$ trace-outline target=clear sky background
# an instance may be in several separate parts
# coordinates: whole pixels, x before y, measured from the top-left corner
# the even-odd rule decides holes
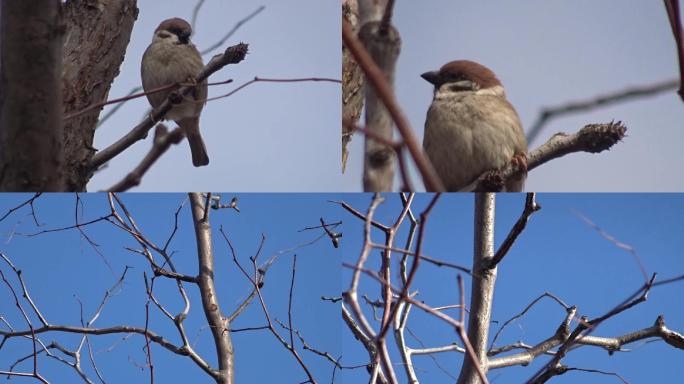
[[[578,217],[576,213],[584,215],[619,240],[635,248],[648,274],[657,273],[659,280],[684,274],[682,257],[684,224],[684,196],[669,194],[542,194],[537,197],[542,209],[533,215],[525,231],[499,266],[494,301],[492,335],[503,322],[521,311],[534,299],[545,292],[551,292],[567,303],[578,307],[578,315],[600,316],[613,308],[643,284],[641,272],[630,254],[605,239]],[[638,342],[627,346],[632,352],[609,355],[604,349],[583,347],[570,353],[562,362],[570,366],[617,372],[631,384],[674,382],[683,375],[682,352],[660,341],[650,343]],[[443,195],[430,216],[423,251],[430,256],[469,267],[472,263],[473,196],[461,194]],[[681,304],[682,281],[675,283],[654,288],[645,302],[603,323],[592,335],[612,337],[652,326],[657,316],[663,314],[668,328],[684,333],[684,310]],[[499,346],[520,341],[535,344],[551,336],[564,318],[565,310],[550,299],[544,299],[526,315],[512,324],[500,335]],[[414,288],[421,291],[416,298],[432,306],[459,304],[456,271],[423,263],[416,277]],[[409,327],[426,346],[435,347],[459,341],[451,328],[414,307],[408,321]],[[497,196],[495,243],[498,247],[522,211],[525,197],[521,193]],[[345,248],[343,262],[355,263],[362,245],[362,221],[348,214],[343,216]],[[492,383],[520,383],[530,378],[549,358],[543,356],[527,367],[515,367],[493,370],[488,376]],[[418,377],[425,383],[454,383],[428,356],[418,356],[413,359]],[[344,365],[354,365],[366,363],[369,356],[345,326],[343,333]],[[616,377],[578,372],[570,372],[551,380],[555,383],[620,383]],[[386,195],[386,201],[377,211],[376,220],[388,224],[393,223],[401,205],[398,195]],[[434,356],[450,374],[457,376],[462,360],[458,353],[443,353]],[[345,200],[364,213],[368,209],[371,195],[345,195]],[[377,283],[364,276],[361,294],[368,294],[370,300],[380,299]],[[344,383],[367,382],[367,372],[344,370]],[[413,205],[416,216],[428,205],[431,195],[419,195]],[[401,382],[406,382],[398,355],[394,352],[393,357]],[[380,254],[373,251],[366,267],[377,268]],[[349,289],[351,271],[343,268],[343,290]],[[408,225],[404,225],[398,236],[398,246],[403,246]],[[470,277],[464,276],[467,302],[470,296]],[[407,334],[408,345],[419,349],[420,343]],[[376,242],[382,242],[385,236],[376,231],[373,236]],[[395,350],[395,342],[390,332],[387,343]],[[397,279],[398,269],[395,263],[392,279]],[[456,309],[448,314],[457,317]]]
[[[227,190],[242,191],[334,191],[343,189],[343,181],[339,174],[340,154],[339,133],[341,117],[340,84],[328,82],[306,82],[302,83],[256,83],[230,97],[207,103],[202,113],[201,128],[211,162],[208,167],[196,168],[192,166],[188,145],[184,142],[171,148],[146,175],[137,191]],[[215,54],[239,42],[248,43],[250,52],[246,59],[237,65],[229,65],[211,77],[210,81],[233,79],[233,84],[210,87],[209,97],[228,93],[239,85],[256,77],[289,79],[294,78],[323,77],[341,79],[341,29],[340,4],[330,1],[306,0],[287,2],[277,0],[249,1],[226,1],[210,0],[205,2],[198,16],[194,42],[201,50],[214,44],[239,21],[264,4],[265,10],[245,24],[218,50],[204,56],[205,63]],[[109,95],[110,99],[126,95],[132,88],[140,85],[140,61],[158,23],[167,18],[180,17],[190,20],[196,1],[174,0],[156,1],[138,1],[139,13],[119,76],[115,80]],[[103,149],[139,123],[147,111],[148,103],[144,97],[126,104],[96,132],[94,147]],[[101,190],[109,187],[122,178],[143,158],[152,145],[152,134],[115,159],[92,179],[88,186],[91,191]],[[111,108],[107,106],[101,116]]]
[[[663,3],[656,1],[601,1],[581,0],[569,2],[538,0],[494,3],[440,0],[427,1],[401,1],[396,3],[394,22],[402,37],[401,54],[397,63],[396,90],[398,99],[421,142],[425,116],[432,97],[432,86],[419,77],[421,73],[436,69],[450,60],[469,59],[483,63],[497,73],[506,88],[508,97],[517,110],[526,129],[536,120],[542,107],[561,105],[571,101],[584,100],[632,86],[651,84],[678,76],[675,45]],[[628,128],[626,139],[610,151],[599,154],[573,154],[546,164],[530,173],[526,186],[527,191],[683,191],[684,183],[680,169],[684,159],[680,145],[684,140],[684,110],[681,99],[673,92],[634,100],[552,120],[529,148],[536,148],[558,131],[574,133],[587,124],[621,119]],[[358,135],[352,141],[345,186],[349,190],[361,190],[363,138]],[[413,181],[420,186],[417,174]]]
[[[578,314],[595,317],[614,307],[642,283],[641,273],[630,255],[602,237],[577,217],[576,212],[588,217],[612,235],[635,248],[649,274],[657,271],[659,280],[683,274],[684,196],[672,194],[543,194],[537,197],[542,210],[533,215],[527,228],[500,266],[494,300],[493,319],[501,322],[513,316],[544,291],[552,292],[570,305],[578,305]],[[104,327],[125,323],[143,327],[145,297],[142,275],[150,269],[140,256],[123,248],[138,246],[132,238],[104,221],[84,229],[98,247],[100,254],[75,230],[29,237],[20,235],[74,224],[75,196],[54,194],[40,197],[35,204],[40,229],[34,225],[27,206],[0,221],[1,249],[22,271],[32,297],[51,323],[79,324],[79,300],[83,301],[84,317],[92,316],[104,293],[117,280],[125,266],[131,266],[122,288],[112,297],[94,326]],[[330,222],[342,219],[342,248],[335,250],[326,238],[299,250],[293,320],[310,344],[331,353],[347,366],[367,363],[367,356],[340,321],[338,306],[320,300],[320,296],[338,296],[341,289],[348,289],[349,271],[340,267],[340,261],[353,262],[361,249],[362,223],[327,200],[344,200],[363,211],[369,206],[370,194],[239,194],[241,213],[227,210],[210,214],[216,237],[221,224],[235,244],[240,260],[246,264],[256,250],[262,232],[268,236],[262,259],[317,238],[319,231],[296,232],[304,227],[316,225],[321,215]],[[682,375],[681,352],[660,342],[630,344],[631,353],[617,353],[611,357],[604,350],[586,346],[571,353],[563,362],[572,366],[618,372],[631,383],[668,382]],[[444,195],[431,215],[424,250],[430,256],[470,266],[472,250],[472,195]],[[234,335],[238,382],[268,382],[297,383],[305,380],[300,369],[274,337],[263,330]],[[595,336],[615,336],[650,326],[661,313],[670,329],[684,332],[684,310],[680,305],[682,282],[654,288],[647,301],[601,325]],[[110,382],[146,382],[149,374],[139,367],[144,363],[143,339],[135,335],[124,341],[117,336],[91,337],[99,369]],[[121,196],[142,229],[155,243],[163,243],[173,228],[173,214],[185,198],[185,194],[127,194]],[[563,309],[546,299],[503,333],[500,344],[521,340],[533,344],[551,335],[565,315]],[[249,285],[233,264],[225,242],[215,237],[216,279],[220,302],[231,309],[249,293]],[[415,285],[420,291],[419,298],[432,305],[456,304],[455,271],[422,264]],[[264,293],[272,316],[285,321],[292,252],[284,252],[268,273]],[[159,347],[152,346],[157,382],[210,382],[194,364]],[[196,274],[195,245],[187,204],[179,213],[179,233],[170,245],[177,267],[186,274]],[[197,289],[186,283],[193,304],[186,326],[198,352],[214,365],[214,351],[199,304]],[[455,341],[452,330],[415,309],[410,317],[410,327],[426,345],[433,346]],[[498,246],[522,210],[524,195],[508,194],[497,197],[496,242]],[[491,381],[518,383],[530,377],[545,359],[539,359],[529,367],[513,367],[491,372]],[[80,222],[107,215],[109,211],[104,194],[84,194]],[[54,383],[78,381],[73,371],[49,359],[40,359],[40,370]],[[414,362],[422,379],[431,383],[452,382],[428,357],[417,357]],[[18,355],[30,353],[30,343],[15,338],[0,349],[0,367],[5,370]],[[17,328],[25,327],[4,283],[0,289],[0,314]],[[170,282],[157,280],[157,296],[175,313],[182,305]],[[615,378],[575,372],[554,379],[559,383],[614,383]],[[307,352],[301,352],[319,381],[330,382],[331,364]],[[151,310],[151,328],[178,344],[175,328],[157,310]],[[387,201],[379,209],[375,218],[386,223],[392,222],[400,205],[397,195],[386,195]],[[259,306],[252,305],[235,324],[235,328],[265,324]],[[453,375],[457,374],[461,355],[449,353],[435,357]],[[27,195],[9,195],[0,201],[0,215],[27,199]],[[55,340],[72,349],[78,340],[74,335],[42,335],[44,342]],[[344,382],[366,382],[365,370],[343,371]],[[378,297],[377,286],[364,279],[363,287],[372,300]],[[429,200],[429,195],[418,195],[413,212],[420,213]],[[17,289],[16,278],[3,261],[1,269]],[[469,298],[471,280],[465,275],[466,294]],[[84,354],[84,370],[94,376]],[[29,370],[30,362],[19,366]],[[374,253],[370,266],[378,260]],[[403,227],[399,239],[407,232]]]
[[[250,293],[251,285],[234,265],[228,247],[217,230],[222,226],[236,248],[239,260],[247,267],[259,244],[262,232],[267,238],[260,260],[264,261],[276,254],[281,254],[267,274],[263,293],[272,318],[287,322],[287,307],[293,253],[298,254],[293,308],[293,322],[311,346],[340,357],[340,305],[321,300],[320,296],[339,296],[339,249],[334,248],[327,237],[293,252],[285,250],[311,241],[321,234],[320,229],[298,233],[301,228],[318,225],[320,216],[333,223],[343,214],[338,207],[327,202],[327,195],[249,195],[239,195],[240,214],[232,210],[211,211],[216,264],[215,277],[219,300],[228,315]],[[108,302],[94,326],[106,327],[124,324],[144,327],[146,297],[142,272],[151,276],[150,268],[141,255],[128,251],[124,247],[140,248],[128,234],[105,221],[83,228],[97,245],[98,253],[75,229],[29,237],[20,235],[74,224],[75,195],[42,195],[36,202],[36,212],[41,228],[35,228],[28,205],[0,222],[0,252],[5,254],[20,268],[32,298],[50,323],[79,325],[79,299],[83,304],[83,315],[87,320],[93,315],[107,289],[117,281],[126,265],[131,267],[123,285]],[[233,334],[237,383],[297,383],[307,378],[296,361],[267,330]],[[144,337],[118,335],[90,337],[97,364],[105,380],[112,383],[134,383],[149,382],[149,372],[145,369]],[[174,214],[186,194],[125,194],[122,198],[143,232],[156,244],[163,244],[173,229]],[[152,353],[155,366],[155,383],[205,383],[214,382],[186,357],[181,357],[153,344]],[[216,367],[215,351],[201,306],[197,288],[191,284],[184,284],[191,301],[190,314],[184,324],[197,352]],[[178,233],[169,246],[178,270],[189,275],[197,275],[196,246],[188,204],[180,211]],[[82,382],[72,369],[51,359],[40,357],[38,370],[52,383]],[[10,290],[4,282],[0,282],[0,316],[17,329],[26,329],[26,324],[14,304]],[[82,194],[83,209],[79,219],[83,222],[107,215],[109,210],[105,194]],[[7,342],[0,351],[0,370],[6,370],[18,358],[31,353],[31,342],[16,338]],[[155,289],[158,299],[174,314],[181,310],[182,302],[173,283],[165,279],[157,279]],[[297,341],[299,352],[319,382],[330,382],[333,369],[329,361],[302,349]],[[174,325],[152,305],[150,309],[150,328],[177,345],[182,345]],[[233,324],[235,328],[261,326],[266,324],[261,308],[256,301]],[[39,337],[47,344],[54,340],[68,348],[76,348],[79,336],[56,333]],[[7,195],[0,202],[0,216],[26,200],[30,195]],[[16,290],[21,293],[16,276],[4,261],[0,259],[0,269]],[[85,347],[82,356],[82,367],[94,382],[98,381],[91,367]],[[33,364],[29,361],[18,365],[17,370],[29,372]],[[36,381],[14,377],[11,382],[27,383]],[[33,325],[40,324],[32,314]],[[223,195],[228,201],[234,195]],[[24,310],[31,311],[24,301]]]

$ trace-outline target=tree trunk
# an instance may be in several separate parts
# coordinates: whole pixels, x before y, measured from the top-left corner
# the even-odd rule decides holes
[[[64,17],[67,27],[64,48],[64,69],[62,76],[64,107],[64,115],[82,110],[92,104],[106,101],[112,82],[119,73],[130,38],[134,22],[137,18],[138,12],[136,0],[111,0],[94,6],[92,0],[70,0],[64,6]],[[64,145],[66,156],[67,188],[72,191],[84,191],[95,170],[86,168],[95,151],[92,145],[100,108],[66,121],[64,128]]]
[[[362,71],[345,45],[343,45],[342,50],[343,54],[342,77],[342,98],[343,122],[352,123],[356,123],[360,116],[363,105],[363,89],[364,79]],[[357,0],[343,0],[343,5],[342,10],[343,18],[349,22],[355,32],[358,30],[358,5]],[[346,124],[342,124],[342,172],[344,172],[348,158],[349,152],[347,147],[353,136],[353,132],[350,126]]]
[[[212,246],[212,236],[209,218],[209,207],[205,213],[205,200],[200,193],[190,193],[189,197],[191,204],[196,237],[199,265],[198,285],[200,290],[203,310],[211,331],[215,346],[219,365],[218,374],[215,378],[218,384],[234,384],[234,354],[229,324],[226,318],[222,313],[214,283],[214,262]]]
[[[60,78],[62,67],[62,43],[64,31],[60,15],[60,1],[56,0],[1,1],[0,37],[0,191],[63,191],[65,187],[63,170],[64,158],[62,111],[62,101],[60,93]]]
[[[490,324],[494,290],[498,268],[489,268],[494,252],[495,195],[494,193],[476,193],[475,198],[475,209],[473,273],[471,288],[471,301],[469,306],[468,331],[468,339],[472,345],[483,372],[487,373],[487,349],[488,335]],[[478,384],[482,382],[475,367],[469,357],[465,356],[457,384]]]
[[[390,85],[394,86],[394,80],[396,64],[400,51],[401,41],[398,31],[391,25],[387,25],[385,29],[380,21],[388,1],[361,0],[359,4],[359,11],[360,25],[359,38],[374,61],[382,70]],[[369,192],[383,192],[392,191],[396,156],[393,149],[384,144],[366,136],[365,143],[364,173],[363,177],[364,191]],[[393,137],[394,122],[384,103],[378,96],[373,87],[366,83],[365,96],[365,128],[373,134],[391,141]]]

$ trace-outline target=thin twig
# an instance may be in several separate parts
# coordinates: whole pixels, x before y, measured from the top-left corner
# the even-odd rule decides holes
[[[241,26],[253,18],[266,8],[265,6],[261,6],[244,18],[236,23],[231,30],[230,30],[218,41],[207,48],[201,51],[201,55],[203,56],[209,53],[224,44]]]
[[[536,203],[535,197],[535,193],[527,193],[524,209],[520,217],[511,229],[506,238],[491,260],[489,267],[490,269],[496,266],[508,252],[515,241],[525,228],[530,216],[537,211],[541,209],[541,206]]]
[[[543,108],[535,122],[528,131],[527,136],[528,143],[534,142],[539,135],[546,124],[553,119],[569,114],[589,111],[601,107],[635,98],[659,94],[676,88],[679,83],[677,79],[671,79],[652,84],[636,86],[612,92],[604,95],[600,95],[587,100],[576,101],[557,106]]]
[[[198,0],[198,1],[193,10],[191,20],[191,27],[193,35],[196,33],[196,25],[197,19],[199,12],[205,1],[206,0]]]
[[[106,190],[112,192],[124,192],[140,184],[144,175],[152,166],[172,145],[180,143],[185,136],[185,132],[182,128],[178,127],[169,133],[165,125],[159,122],[155,130],[153,144],[146,156],[142,159],[140,163],[121,180]]]
[[[669,19],[676,45],[678,59],[679,63],[680,81],[680,86],[678,93],[684,101],[684,34],[680,15],[679,0],[664,0],[664,2]]]

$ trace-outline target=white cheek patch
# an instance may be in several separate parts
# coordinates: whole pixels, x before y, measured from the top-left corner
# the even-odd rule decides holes
[[[489,95],[494,96],[505,97],[505,91],[503,87],[498,85],[493,87],[478,90],[475,94],[482,95]]]

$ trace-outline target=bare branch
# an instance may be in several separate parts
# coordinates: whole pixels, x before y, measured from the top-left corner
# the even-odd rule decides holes
[[[232,339],[228,331],[229,325],[222,313],[214,283],[214,259],[212,245],[211,227],[208,219],[204,221],[205,205],[200,193],[190,193],[189,198],[191,205],[196,239],[199,264],[199,285],[202,302],[202,306],[206,319],[212,333],[219,365],[217,382],[221,383],[232,384],[234,379],[234,367]]]
[[[529,153],[527,157],[527,172],[547,162],[571,153],[579,152],[598,153],[609,149],[624,138],[627,128],[619,121],[603,124],[588,124],[575,134],[569,135],[561,132],[554,135],[544,144]],[[505,181],[526,170],[510,162],[504,169],[486,172],[463,190],[465,191],[502,191]]]
[[[540,379],[547,376],[560,362],[581,335],[588,331],[586,334],[593,332],[601,323],[607,319],[617,315],[645,301],[655,279],[656,275],[654,274],[649,282],[645,284],[639,291],[641,293],[638,297],[628,299],[603,315],[590,320],[585,317],[581,318],[576,328],[572,332],[563,342],[560,346],[555,356],[527,382],[529,384],[539,382]]]
[[[34,204],[36,199],[41,196],[42,192],[37,192],[39,193],[34,194],[34,196],[17,206],[10,209],[1,217],[0,218],[0,222],[4,221],[6,218],[16,211],[27,205],[27,204],[31,206],[32,213],[36,226],[40,226],[35,215]]]
[[[532,125],[527,134],[527,139],[530,144],[537,138],[544,127],[551,120],[568,114],[586,112],[601,107],[635,98],[659,94],[666,91],[676,88],[678,83],[676,79],[662,81],[652,84],[631,87],[595,97],[588,100],[577,101],[554,107],[547,107],[543,108],[536,122]]]
[[[153,145],[148,153],[134,169],[130,172],[120,181],[108,189],[109,192],[123,192],[131,188],[139,185],[144,175],[151,167],[172,145],[180,143],[185,136],[184,132],[179,126],[169,133],[165,125],[161,123],[156,126],[154,137]]]
[[[391,140],[393,131],[392,117],[385,105],[383,97],[378,95],[375,87],[367,86],[365,94],[365,110],[366,130],[374,135],[365,135],[365,155],[363,181],[364,191],[371,192],[391,191],[394,177],[395,157],[393,148],[373,139],[373,136],[381,137],[387,140]],[[358,36],[372,60],[384,74],[384,78],[392,93],[394,82],[396,62],[400,51],[401,41],[398,31],[389,24],[389,18],[383,22],[368,22],[362,25]],[[391,11],[384,14],[391,14]],[[349,50],[354,53],[353,49]]]
[[[205,49],[201,51],[201,55],[205,55],[218,48],[224,44],[240,27],[253,18],[266,8],[264,6],[260,6],[253,12],[237,22],[220,40]]]
[[[669,19],[675,41],[679,64],[680,80],[680,86],[678,93],[683,101],[684,99],[684,34],[680,15],[679,2],[678,0],[664,0],[664,2]]]
[[[200,10],[204,4],[205,0],[198,0],[198,1],[194,8],[193,9],[191,20],[191,25],[193,33],[194,35],[196,32],[196,24],[198,15]]]
[[[497,267],[490,268],[494,253],[495,194],[491,193],[479,193],[475,194],[473,271],[475,275],[472,279],[471,286],[470,311],[468,321],[467,340],[471,340],[474,354],[472,359],[464,359],[457,384],[486,382],[480,378],[488,369],[487,345],[493,300],[493,296],[497,273]],[[473,362],[478,362],[479,366]]]
[[[390,113],[416,165],[420,172],[427,189],[431,191],[444,191],[444,187],[436,174],[434,169],[422,152],[422,150],[405,116],[399,107],[390,85],[386,80],[385,76],[372,59],[355,36],[347,22],[343,20],[343,41],[363,70],[369,83],[373,86],[386,107]]]
[[[87,168],[91,172],[93,172],[102,165],[129,147],[136,142],[146,137],[148,131],[172,108],[173,104],[171,98],[174,93],[170,93],[170,98],[166,100],[147,117],[144,121],[139,124],[123,137],[113,144],[97,153],[90,161]],[[228,47],[223,54],[217,55],[212,58],[197,76],[196,82],[199,83],[228,64],[235,64],[241,62],[246,56],[248,49],[248,45],[241,43],[234,46]],[[193,90],[195,86],[181,86],[175,94],[183,96],[187,94]]]
[[[491,342],[489,351],[492,352],[494,348],[494,344],[501,333],[509,324],[525,315],[528,311],[542,299],[546,297],[553,299],[557,303],[563,307],[567,312],[571,307],[566,304],[559,298],[553,294],[548,292],[546,292],[541,295],[535,299],[529,304],[519,313],[504,322],[504,323],[500,328],[495,334]]]
[[[508,252],[515,241],[525,228],[530,217],[533,213],[541,209],[541,206],[536,203],[535,197],[535,193],[527,193],[524,209],[520,217],[515,224],[500,247],[495,254],[490,263],[490,268],[495,267],[504,257]]]
[[[639,268],[646,284],[649,278],[648,274],[642,261],[640,257],[634,248],[630,245],[622,242],[618,240],[607,232],[594,223],[587,217],[579,213],[575,213],[578,217],[593,229],[602,237],[614,244],[617,247],[628,252],[633,258],[635,262]]]
[[[257,261],[263,247],[266,238],[263,235],[256,254],[249,259],[252,261],[253,275],[250,275],[238,260],[234,247],[226,235],[221,231],[231,251],[233,260],[243,274],[252,284],[261,305],[262,310],[268,324],[267,328],[270,332],[292,355],[304,371],[307,376],[309,382],[315,384],[316,382],[312,374],[292,344],[287,342],[278,332],[273,325],[267,306],[261,292],[263,284],[263,277],[266,271],[261,267],[257,266]],[[267,268],[275,260],[276,256],[273,256],[266,264]]]

